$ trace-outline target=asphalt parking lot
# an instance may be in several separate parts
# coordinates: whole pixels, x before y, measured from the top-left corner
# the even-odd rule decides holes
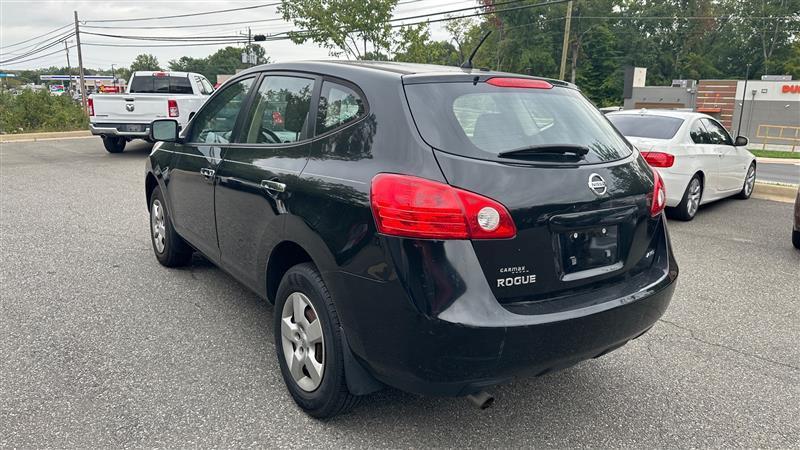
[[[670,310],[649,334],[606,356],[542,378],[519,380],[493,390],[496,405],[482,412],[463,399],[418,397],[389,389],[367,397],[352,413],[324,423],[307,417],[293,404],[282,383],[272,344],[272,308],[199,256],[188,269],[170,270],[160,266],[151,253],[143,183],[144,161],[150,146],[134,142],[124,154],[107,155],[98,138],[0,144],[0,447],[179,447],[204,446],[440,447],[533,446],[560,447],[798,447],[800,440],[800,253],[790,245],[792,205],[764,200],[726,200],[702,208],[693,223],[669,222],[681,276]]]

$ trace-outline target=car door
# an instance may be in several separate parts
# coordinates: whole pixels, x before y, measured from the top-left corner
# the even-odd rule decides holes
[[[712,141],[712,139],[701,118],[697,118],[691,123],[689,131],[689,135],[692,142],[688,147],[688,151],[690,158],[696,159],[696,167],[703,171],[705,178],[703,200],[710,200],[715,197],[717,191],[719,186],[719,170],[720,156],[718,148]]]
[[[242,126],[239,143],[226,149],[223,162],[217,174],[219,182],[215,193],[216,215],[222,264],[232,274],[257,291],[263,291],[266,259],[282,234],[282,215],[289,212],[292,193],[299,181],[299,176],[307,162],[310,147],[311,123],[309,119],[317,78],[313,76],[281,72],[267,72],[261,76]]]
[[[741,166],[742,162],[730,136],[721,124],[714,120],[707,118],[702,118],[703,124],[709,132],[709,135],[718,155],[718,191],[722,192],[729,191],[741,188],[744,180],[744,170]]]
[[[216,171],[221,160],[223,150],[231,143],[232,138],[235,134],[242,107],[246,100],[255,78],[251,77],[233,82],[215,96],[201,109],[184,136],[182,143],[176,143],[175,147],[176,157],[170,180],[169,197],[174,225],[179,234],[204,254],[216,261],[219,255],[214,209],[214,192],[216,180]]]

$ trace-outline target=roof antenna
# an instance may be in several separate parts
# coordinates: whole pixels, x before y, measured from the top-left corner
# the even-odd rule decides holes
[[[470,55],[467,61],[463,62],[460,68],[465,69],[473,69],[473,63],[472,61],[477,52],[484,42],[493,31],[489,30],[484,35],[479,42]]]

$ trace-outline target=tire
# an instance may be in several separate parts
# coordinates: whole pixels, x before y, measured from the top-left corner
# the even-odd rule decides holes
[[[156,187],[151,194],[149,206],[151,243],[156,257],[160,264],[167,267],[178,267],[186,265],[191,261],[193,250],[177,233],[174,229],[171,222],[160,187]]]
[[[746,174],[743,184],[742,190],[738,193],[736,197],[740,199],[749,199],[753,192],[755,183],[756,175],[756,167],[755,163],[751,163]]]
[[[674,208],[670,209],[671,216],[678,220],[687,221],[693,220],[697,213],[701,200],[702,202],[703,184],[701,177],[696,173],[691,179],[688,184],[680,203]]]
[[[126,141],[125,138],[119,137],[111,137],[103,136],[102,138],[105,149],[110,153],[119,153],[123,152],[126,145]]]
[[[276,354],[285,384],[296,404],[308,414],[319,419],[329,418],[347,411],[357,403],[358,397],[351,394],[347,387],[339,319],[332,299],[319,273],[311,263],[303,263],[290,268],[284,276],[278,288],[274,312],[274,334]],[[289,360],[294,362],[295,371],[289,368]]]
[[[792,241],[793,245],[796,249],[800,249],[800,231],[796,230],[793,230],[792,235]]]

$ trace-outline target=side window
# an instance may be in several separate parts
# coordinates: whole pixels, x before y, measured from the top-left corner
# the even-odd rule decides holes
[[[316,134],[319,135],[357,119],[365,113],[365,106],[363,101],[359,95],[352,89],[342,85],[327,81],[324,81],[322,86],[316,122]]]
[[[201,83],[204,87],[207,94],[209,95],[213,93],[214,91],[213,85],[204,77],[201,77]]]
[[[193,143],[230,143],[234,126],[243,103],[253,83],[254,78],[247,78],[231,84],[212,99],[208,101],[198,113],[197,117],[193,120],[188,142]]]
[[[697,144],[707,144],[711,143],[709,139],[707,131],[703,125],[701,120],[696,120],[692,126],[690,130],[690,136],[693,142]]]
[[[258,90],[253,106],[245,142],[250,143],[271,144],[296,142],[301,139],[307,123],[314,84],[314,79],[276,75],[265,77]]]
[[[726,130],[720,125],[716,122],[712,120],[706,119],[702,119],[702,121],[707,130],[708,130],[711,143],[721,145],[733,145],[732,141]]]

